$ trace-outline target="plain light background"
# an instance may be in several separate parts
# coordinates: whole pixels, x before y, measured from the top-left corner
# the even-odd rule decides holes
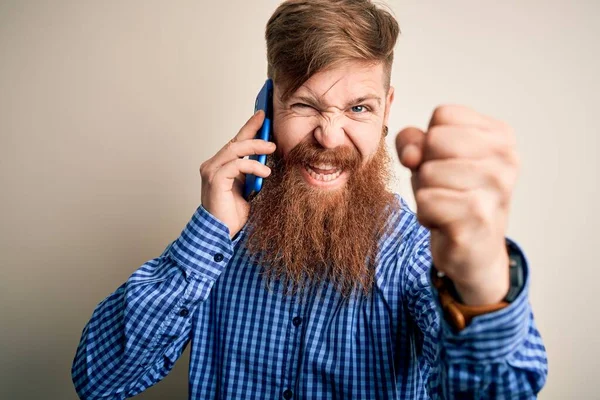
[[[156,257],[178,235],[200,202],[199,165],[232,137],[252,112],[254,98],[266,75],[264,26],[278,1],[134,0],[130,1],[2,0],[0,4],[0,355],[0,399],[76,399],[69,371],[82,329],[96,306],[147,260]],[[425,127],[436,104],[460,103],[509,122],[516,129],[524,168],[514,197],[509,234],[523,246],[530,260],[532,275],[531,300],[550,358],[550,376],[540,399],[599,399],[598,358],[600,354],[597,245],[599,222],[598,166],[599,66],[598,50],[600,3],[596,1],[554,1],[398,0],[389,2],[402,27],[393,73],[396,96],[389,127],[393,133],[409,124]],[[187,399],[187,350],[169,377],[137,398],[144,399]],[[399,167],[395,188],[412,201],[407,172]]]

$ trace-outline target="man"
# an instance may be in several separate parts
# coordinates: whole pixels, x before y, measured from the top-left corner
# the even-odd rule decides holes
[[[389,86],[393,49],[400,29],[392,16],[367,0],[291,0],[280,5],[267,24],[268,76],[274,80],[274,144],[253,138],[265,118],[262,112],[255,114],[229,143],[201,166],[202,203],[179,238],[158,258],[144,264],[126,282],[98,306],[84,330],[71,373],[78,393],[83,399],[124,398],[138,394],[167,375],[189,341],[191,345],[189,398],[293,399],[533,398],[545,382],[547,367],[544,347],[534,323],[528,300],[527,268],[517,245],[504,239],[510,200],[518,169],[514,135],[507,125],[462,106],[437,107],[426,132],[410,127],[400,131],[395,142],[401,163],[412,170],[418,212],[416,216],[400,198],[387,192],[390,161],[383,146],[394,89]],[[245,174],[250,173],[266,178],[263,190],[249,203],[240,195]],[[245,157],[254,154],[270,154],[268,167]]]

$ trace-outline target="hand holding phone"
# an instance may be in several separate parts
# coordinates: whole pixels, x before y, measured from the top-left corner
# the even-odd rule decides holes
[[[270,138],[270,119],[266,124],[267,116],[264,112],[259,112],[252,116],[240,130],[236,136],[213,156],[201,165],[200,172],[202,179],[202,205],[212,216],[226,225],[232,238],[237,234],[247,221],[250,208],[249,204],[244,197],[244,179],[248,174],[261,179],[260,186],[254,182],[253,188],[262,187],[262,179],[268,177],[272,171],[266,165],[266,155],[273,153],[276,147],[273,142],[257,139],[258,134],[266,138]],[[272,114],[273,112],[259,102],[256,107]],[[261,157],[250,157],[256,154],[263,155],[262,162],[260,162]]]

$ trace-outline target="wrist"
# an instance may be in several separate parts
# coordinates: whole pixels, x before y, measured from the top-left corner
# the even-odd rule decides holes
[[[499,310],[509,305],[519,296],[526,284],[526,261],[519,247],[512,240],[506,239],[506,258],[502,256],[495,257],[499,260],[489,264],[489,268],[484,271],[484,278],[489,279],[493,284],[476,283],[472,280],[468,281],[456,282],[437,270],[434,264],[431,270],[431,281],[433,286],[437,291],[444,316],[451,326],[459,331],[465,328],[474,317]],[[501,283],[508,282],[508,288]]]
[[[476,282],[464,282],[452,280],[461,304],[472,306],[482,306],[496,304],[502,302],[505,298],[510,288],[509,259],[507,251],[504,249],[492,264],[486,269],[485,273],[481,273]]]

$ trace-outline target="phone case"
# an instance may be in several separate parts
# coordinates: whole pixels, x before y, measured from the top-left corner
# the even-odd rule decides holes
[[[262,109],[265,113],[265,118],[262,126],[257,132],[255,138],[267,141],[271,141],[272,123],[272,111],[273,83],[271,79],[268,79],[263,86],[256,98],[254,112]],[[244,189],[244,196],[247,201],[254,196],[262,189],[263,177],[258,177],[252,174],[246,174],[246,179]],[[256,160],[266,166],[267,156],[268,155],[263,154],[259,155],[254,155],[250,156],[250,159]]]

